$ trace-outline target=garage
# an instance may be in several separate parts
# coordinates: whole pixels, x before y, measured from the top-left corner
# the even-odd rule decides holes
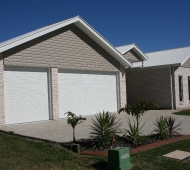
[[[117,74],[113,72],[81,71],[73,71],[59,70],[58,77],[59,104],[59,108],[60,118],[65,118],[64,112],[70,111],[78,115],[86,115],[95,114],[104,110],[112,112],[117,111],[118,106],[117,93]]]
[[[6,66],[4,70],[4,85],[5,93],[4,91],[5,97],[5,124],[15,124],[20,123],[37,121],[48,120],[50,119],[49,109],[48,90],[48,69],[36,68],[11,67]]]

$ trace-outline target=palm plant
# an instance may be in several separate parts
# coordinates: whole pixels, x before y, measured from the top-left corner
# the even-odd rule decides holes
[[[92,119],[92,123],[93,125],[91,127],[91,140],[92,138],[94,142],[93,143],[95,146],[100,148],[105,146],[108,145],[109,141],[110,141],[112,136],[117,136],[121,131],[120,126],[121,128],[121,124],[118,119],[117,121],[116,119],[116,115],[109,112],[107,112],[103,111],[103,112],[96,115],[95,114],[95,119]]]
[[[69,111],[66,113],[65,114],[67,115],[68,119],[67,118],[67,123],[71,125],[73,129],[73,142],[75,142],[75,129],[76,125],[81,123],[85,120],[87,119],[85,117],[84,119],[81,115],[77,116],[73,113]]]
[[[156,120],[154,124],[155,125],[155,129],[154,132],[156,132],[157,138],[161,140],[168,138],[169,133],[168,135],[168,128],[167,123],[166,119],[167,121],[166,117],[161,116],[158,118],[156,118]]]
[[[168,116],[170,117],[166,117],[166,122],[168,129],[169,136],[172,137],[174,135],[176,135],[180,133],[178,132],[182,129],[179,127],[181,124],[182,123],[179,123],[175,125],[176,119],[174,117]]]

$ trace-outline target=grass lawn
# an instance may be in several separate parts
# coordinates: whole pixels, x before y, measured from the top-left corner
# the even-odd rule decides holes
[[[0,133],[0,170],[19,169],[29,169],[58,170],[62,169],[67,170],[79,170],[99,169],[106,170],[107,164],[107,158],[103,157],[96,157],[84,156],[77,154],[71,152],[55,144],[39,142],[26,139],[19,137],[11,136],[6,134]],[[190,159],[182,162],[162,157],[162,155],[172,151],[177,150],[190,151],[190,139],[177,142],[146,151],[138,153],[131,155],[131,161],[134,166],[132,170],[190,170]]]
[[[190,116],[190,110],[182,110],[182,111],[171,113],[177,115],[181,115]]]

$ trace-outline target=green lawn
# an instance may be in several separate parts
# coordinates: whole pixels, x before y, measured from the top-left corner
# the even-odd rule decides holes
[[[67,170],[89,170],[92,166],[96,167],[97,162],[101,162],[104,161],[105,163],[106,158],[105,158],[82,156],[69,151],[57,145],[49,143],[46,143],[34,141],[19,137],[11,136],[6,134],[0,133],[0,170],[11,170],[15,169],[32,170],[42,170],[40,169],[47,170],[45,169],[52,170],[58,170],[62,169]]]
[[[101,157],[96,157],[84,156],[77,154],[71,152],[55,144],[39,142],[26,139],[19,137],[11,136],[6,134],[0,133],[0,170],[18,169],[22,169],[24,170],[29,169],[58,170],[62,169],[67,170],[76,170],[99,169],[106,170],[107,164],[107,158]],[[162,157],[162,155],[172,151],[177,150],[190,151],[190,139],[177,142],[146,151],[138,153],[131,155],[131,159],[133,166],[134,164],[133,170],[190,170],[190,159],[182,162]]]
[[[171,113],[177,115],[181,115],[190,116],[190,110],[182,110],[182,111]]]

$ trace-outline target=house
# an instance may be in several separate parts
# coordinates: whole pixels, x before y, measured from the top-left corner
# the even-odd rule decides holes
[[[152,101],[159,105],[161,109],[181,109],[190,108],[190,47],[179,48],[148,53],[144,54],[149,58],[145,61],[141,61],[134,54],[132,58],[130,53],[126,53],[126,50],[135,45],[135,44],[118,47],[117,48],[125,57],[133,63],[132,67],[126,69],[126,78],[127,96],[127,100],[128,104],[135,105],[139,100],[144,99]]]
[[[85,115],[94,114],[103,110],[116,111],[126,103],[126,90],[125,67],[132,67],[132,63],[128,60],[113,46],[93,28],[79,16],[48,26],[39,29],[20,36],[4,42],[0,43],[0,126],[29,122],[51,120],[57,120],[65,117],[64,113],[71,111],[77,114]],[[140,52],[138,48],[134,47],[137,52],[139,51],[138,56],[146,61],[146,56]]]

